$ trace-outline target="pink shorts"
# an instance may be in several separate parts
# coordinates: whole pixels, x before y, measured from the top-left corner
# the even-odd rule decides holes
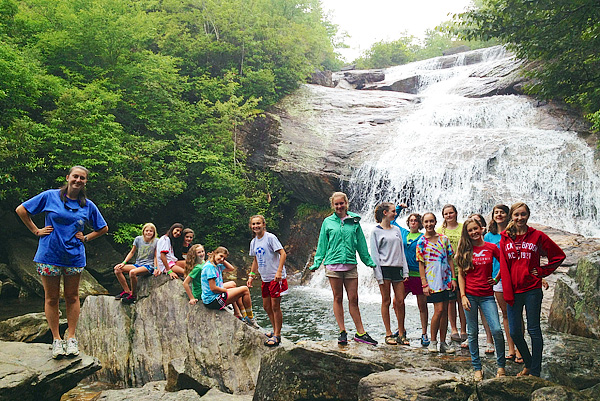
[[[261,290],[262,298],[277,298],[287,294],[288,286],[287,279],[283,279],[280,281],[262,282],[261,286]]]
[[[415,295],[423,295],[423,291],[421,279],[420,277],[413,277],[409,276],[408,280],[404,282],[405,287],[405,291],[407,294],[411,292]]]

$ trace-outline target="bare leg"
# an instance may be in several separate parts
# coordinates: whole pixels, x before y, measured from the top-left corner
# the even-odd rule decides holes
[[[138,268],[134,268],[129,271],[130,280],[131,284],[131,293],[134,297],[135,296],[137,292],[137,277],[139,276],[143,276],[149,274],[149,271],[144,267],[140,267]]]
[[[282,313],[280,305],[281,301],[281,297],[276,297],[278,298],[270,298],[271,302],[272,310],[274,318],[274,323],[273,325],[274,333],[277,337],[281,336],[282,320]]]
[[[73,274],[75,275],[64,276],[64,294],[66,305],[66,310],[68,326],[68,332],[65,339],[74,338],[75,336],[75,332],[77,327],[80,311],[79,289],[79,285],[81,274]]]
[[[389,308],[391,303],[390,293],[391,287],[391,280],[384,280],[384,283],[379,285],[379,287],[382,299],[381,310],[381,314],[386,332],[386,336],[392,335],[391,329]]]
[[[183,261],[178,261],[176,264],[171,267],[171,270],[177,274],[183,276],[185,272],[184,268],[185,266],[185,262]],[[180,262],[184,262],[184,266],[182,266],[178,263]]]
[[[333,309],[334,315],[340,331],[345,331],[344,317],[343,302],[343,292],[344,280],[340,278],[329,277],[329,281],[333,292]]]
[[[354,278],[350,279],[347,278],[342,280],[348,296],[349,308],[349,312],[354,322],[357,332],[361,334],[365,333],[361,318],[358,302],[358,278]]]
[[[420,314],[420,318],[422,327],[422,334],[426,334],[427,332],[428,320],[428,309],[427,305],[426,296],[424,295],[417,295],[417,302]]]
[[[59,329],[59,310],[60,284],[61,276],[43,276],[42,274],[41,278],[45,293],[44,309],[46,318],[54,339],[61,339]]]
[[[447,312],[448,308],[447,307],[448,301],[444,301],[443,304],[444,304],[441,309],[441,314],[439,330],[440,336],[440,342],[445,342],[446,340],[447,331],[448,325],[448,316]]]
[[[124,291],[129,293],[131,292],[123,273],[126,272],[134,268],[134,266],[132,265],[125,265],[121,268],[117,268],[117,265],[115,265],[114,270],[114,272],[119,283]],[[126,268],[131,267],[130,269]]]
[[[467,334],[466,327],[466,317],[462,304],[462,302],[456,302],[458,309],[458,314],[460,321],[460,331],[461,337],[463,337]]]
[[[267,298],[262,298],[263,303],[263,307],[268,316],[270,321],[273,328],[273,333],[275,333],[275,318],[273,314],[272,302],[270,297],[265,297]]]
[[[430,331],[431,341],[437,341],[438,332],[439,330],[441,338],[441,333],[440,326],[442,318],[442,314],[446,315],[445,323],[446,327],[445,329],[447,330],[447,311],[446,313],[441,309],[449,307],[446,302],[439,302],[434,304],[434,313],[432,317],[431,322]],[[445,332],[444,334],[444,340],[445,338]]]
[[[447,313],[449,324],[450,322],[451,330],[451,334],[459,334],[457,326],[457,317],[456,304],[457,304],[456,300],[450,300],[448,303],[448,309]]]
[[[398,324],[399,336],[402,337],[405,330],[405,324],[404,326],[405,316],[405,303],[404,301],[405,297],[405,293],[404,282],[397,282],[392,284],[394,291],[394,307],[397,319]]]

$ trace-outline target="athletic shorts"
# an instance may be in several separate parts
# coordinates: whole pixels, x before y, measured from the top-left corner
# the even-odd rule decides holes
[[[142,267],[146,268],[149,273],[150,274],[152,275],[153,274],[155,269],[154,267],[149,265],[133,264],[134,267],[138,268]]]
[[[449,293],[453,291],[449,290],[445,290],[438,292],[434,293],[429,296],[427,296],[427,303],[437,303],[447,301],[449,298]]]
[[[352,269],[347,271],[332,271],[328,269],[326,269],[326,277],[334,278],[349,279],[357,279],[358,277],[358,271],[356,266]]]
[[[226,305],[226,301],[228,297],[228,295],[225,291],[225,293],[220,293],[218,297],[208,304],[204,304],[204,306],[208,308],[208,309],[219,310],[223,309]]]
[[[78,274],[81,274],[85,267],[69,267],[57,266],[49,264],[40,263],[36,263],[37,273],[43,276],[49,276],[51,277],[64,275],[67,276]]]
[[[383,278],[384,280],[388,280],[394,282],[399,282],[403,281],[403,271],[402,267],[388,266],[383,266],[381,267]]]
[[[421,279],[420,277],[411,277],[409,276],[407,281],[405,281],[405,291],[407,295],[410,291],[411,292],[415,295],[423,295],[423,291]]]
[[[287,279],[283,279],[280,281],[262,282],[261,286],[261,290],[262,298],[278,298],[284,295],[287,295],[288,286]]]

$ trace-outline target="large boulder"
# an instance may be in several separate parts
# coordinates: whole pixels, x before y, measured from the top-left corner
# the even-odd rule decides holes
[[[313,73],[312,73],[308,81],[308,83],[324,86],[329,87],[333,87],[332,75],[332,71],[323,71],[317,70]]]
[[[44,312],[38,313],[31,313],[0,321],[0,340],[8,341],[29,342],[34,342],[51,343],[53,338],[51,333]],[[67,319],[60,319],[60,325],[59,327],[61,334],[64,333],[67,327]]]
[[[166,380],[171,361],[179,359],[179,371],[185,375],[186,380],[215,386],[221,391],[229,393],[245,393],[253,390],[257,379],[261,356],[270,350],[263,346],[264,338],[261,332],[244,324],[227,312],[209,310],[201,304],[190,305],[180,280],[170,280],[165,276],[140,278],[138,301],[130,307],[107,296],[92,296],[87,298],[82,308],[78,329],[78,336],[82,349],[99,359],[105,368],[96,374],[97,380],[109,381],[125,386],[139,386],[152,381]]]
[[[18,237],[20,238],[11,238],[7,239],[7,244],[9,267],[19,279],[21,283],[34,293],[41,297],[44,297],[44,291],[40,276],[37,272],[33,259],[38,245],[36,240],[32,238]],[[79,295],[83,298],[89,295],[107,294],[108,292],[85,268],[80,279]],[[62,296],[62,283],[61,285],[61,298]]]
[[[385,80],[385,75],[383,70],[377,69],[375,70],[351,70],[334,73],[332,78],[334,86],[343,89],[363,89],[368,84]]]
[[[483,401],[503,401],[507,400],[516,401],[529,401],[532,393],[541,388],[548,387],[557,386],[556,384],[540,378],[532,376],[520,377],[513,377],[507,376],[507,377],[485,380],[477,384],[477,390],[478,400]]]
[[[548,319],[550,326],[557,330],[577,335],[596,339],[600,338],[600,250],[583,258],[579,262],[576,269],[570,268],[567,276],[560,277],[556,285],[553,301]]]
[[[40,400],[51,401],[58,401],[64,393],[73,388],[83,379],[99,369],[100,365],[95,358],[82,354],[75,358],[58,360],[52,359],[50,346],[46,344],[29,344],[18,342],[8,342],[0,341],[0,401],[36,401]]]
[[[202,399],[201,396],[192,390],[182,390],[174,392],[169,392],[165,390],[165,381],[158,381],[145,384],[142,388],[134,388],[114,390],[105,390],[96,398],[93,399],[96,401],[128,401],[132,400],[141,401],[198,401]]]

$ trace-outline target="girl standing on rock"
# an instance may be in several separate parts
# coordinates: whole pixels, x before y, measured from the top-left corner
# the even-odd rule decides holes
[[[511,220],[508,224],[506,230],[501,233],[500,248],[501,253],[500,264],[500,270],[504,298],[508,305],[507,310],[511,337],[524,360],[525,367],[517,376],[532,375],[540,377],[543,346],[543,339],[540,324],[540,320],[542,297],[542,278],[552,273],[564,260],[566,256],[559,246],[550,239],[546,234],[527,225],[530,214],[530,208],[524,203],[520,202],[512,205],[509,212]],[[522,327],[522,318],[523,308],[525,308],[527,319],[527,328],[531,341],[531,353],[524,338]],[[540,267],[540,259],[542,255],[547,256],[548,264]]]
[[[501,310],[503,319],[503,327],[506,334],[506,338],[508,345],[508,354],[506,359],[511,360],[517,363],[524,363],[520,353],[516,348],[509,333],[509,328],[507,310],[507,305],[503,295],[502,284],[500,277],[500,264],[498,260],[493,260],[493,276],[495,283],[493,287],[494,292],[497,303]],[[502,204],[498,204],[493,207],[492,216],[492,220],[489,225],[489,231],[484,235],[484,241],[494,244],[499,247],[501,236],[501,232],[505,230],[508,224],[509,216],[509,207]]]
[[[382,298],[381,314],[386,332],[385,343],[389,345],[411,345],[404,334],[405,330],[404,323],[404,300],[405,296],[404,283],[408,277],[408,265],[405,257],[401,231],[398,227],[391,225],[391,221],[395,219],[396,215],[394,204],[387,202],[383,202],[376,207],[374,213],[377,224],[370,237],[371,245],[371,253],[376,266],[374,270],[375,278],[378,283]],[[389,307],[391,303],[391,291],[392,287],[394,292],[394,309],[397,317],[399,338],[394,337],[391,330]]]
[[[376,267],[369,253],[365,237],[360,224],[360,215],[348,211],[349,204],[347,196],[344,192],[334,192],[329,201],[335,213],[325,219],[322,224],[319,236],[318,243],[313,265],[309,268],[314,271],[320,267],[321,263],[325,264],[326,272],[333,292],[334,302],[333,307],[334,313],[340,332],[337,344],[346,345],[348,340],[344,322],[343,295],[345,287],[348,296],[349,310],[357,331],[354,337],[355,341],[373,345],[377,345],[377,341],[371,338],[364,329],[358,304],[358,276],[356,255],[357,251],[365,266]]]
[[[114,272],[123,290],[120,294],[115,297],[116,300],[120,300],[126,304],[133,304],[136,300],[137,276],[142,276],[154,273],[156,262],[156,246],[158,241],[156,237],[156,227],[151,223],[146,223],[142,229],[142,235],[135,238],[131,249],[122,262],[114,266]],[[128,273],[130,278],[131,288],[128,285],[123,273]],[[136,260],[135,264],[126,264],[135,254]]]
[[[451,340],[458,343],[463,342],[467,340],[466,327],[466,320],[463,308],[461,303],[457,301],[458,291],[454,291],[449,294],[448,313],[448,317],[451,328]],[[450,204],[445,204],[442,209],[442,215],[444,219],[443,223],[436,231],[448,237],[452,246],[453,250],[456,250],[461,236],[463,224],[457,222],[457,210],[455,206]],[[457,324],[457,314],[460,319],[460,334]],[[454,277],[459,273],[455,268]]]
[[[161,274],[168,274],[171,279],[177,279],[179,274],[184,274],[184,269],[181,267],[176,265],[177,258],[174,252],[175,248],[181,247],[182,241],[181,234],[182,236],[183,225],[179,223],[174,223],[169,229],[166,234],[159,239],[156,248],[157,268],[154,273],[155,277]]]
[[[417,213],[413,213],[408,216],[407,220],[408,230],[398,225],[395,219],[392,224],[398,227],[401,231],[404,248],[404,252],[408,266],[408,278],[404,281],[405,293],[405,298],[411,291],[416,297],[419,310],[422,330],[421,341],[421,345],[425,347],[430,346],[430,341],[427,334],[428,318],[427,300],[422,288],[419,269],[419,264],[416,258],[416,248],[419,240],[423,234],[419,231],[423,228],[421,215]],[[398,215],[401,210],[407,207],[404,203],[396,206],[396,214]],[[404,312],[405,302],[399,312],[404,316]]]
[[[473,367],[475,371],[474,377],[475,381],[481,381],[483,377],[482,367],[479,352],[478,334],[479,330],[478,323],[478,309],[480,309],[488,324],[495,344],[498,370],[496,377],[505,376],[505,361],[504,338],[498,317],[498,311],[494,296],[493,286],[496,282],[492,276],[493,268],[493,259],[499,260],[500,254],[499,249],[493,244],[485,242],[482,236],[483,228],[478,219],[470,218],[465,221],[455,260],[459,270],[458,280],[460,289],[461,302],[466,314],[467,322],[469,348]]]
[[[107,224],[95,204],[86,197],[85,188],[90,172],[82,166],[73,166],[66,176],[66,184],[59,189],[45,191],[30,199],[17,207],[16,212],[22,221],[33,234],[40,238],[34,261],[41,278],[45,294],[45,315],[53,336],[52,353],[53,358],[79,355],[78,343],[75,334],[80,311],[79,286],[81,274],[86,265],[85,244],[109,231]],[[63,276],[64,293],[68,326],[66,340],[62,340],[59,331],[59,305],[61,276]],[[45,228],[38,228],[30,216],[45,212]],[[94,231],[87,234],[82,233],[86,224],[90,225]]]
[[[266,219],[261,215],[255,215],[250,218],[249,226],[254,236],[250,244],[250,249],[249,254],[254,257],[250,273],[247,282],[247,286],[251,288],[257,270],[260,274],[262,279],[261,290],[264,309],[267,313],[273,328],[273,332],[266,334],[268,338],[264,344],[270,347],[278,346],[281,340],[282,314],[280,305],[282,296],[287,294],[288,286],[285,267],[284,265],[287,255],[280,242],[275,235],[266,231]]]
[[[428,350],[433,353],[438,352],[437,343],[437,336],[439,331],[440,340],[439,353],[455,353],[455,347],[446,345],[446,339],[448,320],[448,300],[450,292],[455,292],[457,287],[453,260],[454,252],[448,237],[435,231],[436,219],[434,213],[428,212],[423,215],[423,224],[426,231],[424,235],[419,239],[416,250],[416,258],[419,263],[420,276],[424,295],[428,297],[426,302],[434,304],[434,314],[431,320],[431,340]]]

